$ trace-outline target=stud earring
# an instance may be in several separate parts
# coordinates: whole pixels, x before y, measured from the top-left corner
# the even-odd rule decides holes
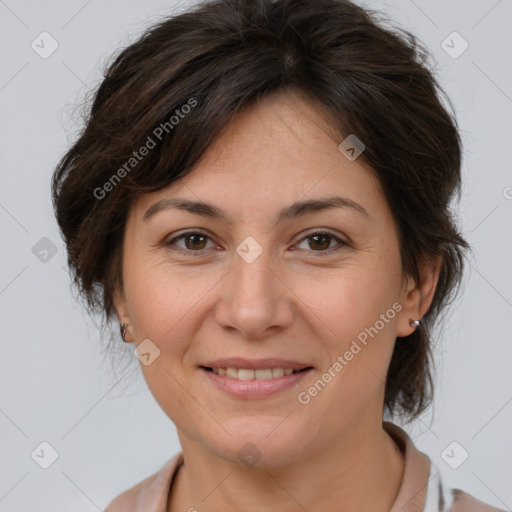
[[[416,329],[420,323],[420,320],[416,320],[410,319],[409,322],[411,326],[412,327]]]
[[[122,338],[124,342],[128,343],[125,338],[126,336],[128,325],[129,324],[121,323],[120,326],[120,333]]]

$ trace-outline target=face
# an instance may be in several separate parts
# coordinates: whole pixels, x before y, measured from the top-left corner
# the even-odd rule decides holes
[[[123,289],[116,295],[116,309],[121,320],[129,324],[129,333],[145,354],[141,368],[152,394],[177,428],[181,440],[228,460],[237,461],[251,442],[262,456],[261,463],[270,465],[302,459],[315,452],[328,450],[358,428],[359,433],[382,420],[384,383],[396,337],[410,334],[409,318],[420,318],[416,291],[409,280],[403,280],[397,235],[391,212],[369,168],[359,160],[350,161],[337,149],[340,142],[315,108],[297,97],[280,94],[244,111],[214,144],[197,167],[183,179],[164,190],[140,196],[128,214],[123,250]],[[326,207],[290,207],[298,202],[322,201],[336,197],[344,198]],[[212,208],[186,207],[184,201],[208,203]],[[180,199],[181,207],[170,201]]]

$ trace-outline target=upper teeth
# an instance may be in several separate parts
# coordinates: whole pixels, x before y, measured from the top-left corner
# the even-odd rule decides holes
[[[289,375],[295,371],[290,368],[280,368],[256,369],[258,370],[250,369],[224,368],[212,368],[213,373],[241,380],[251,380],[256,379],[265,380],[282,377],[284,375]]]

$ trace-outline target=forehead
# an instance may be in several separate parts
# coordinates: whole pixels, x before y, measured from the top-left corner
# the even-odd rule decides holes
[[[341,195],[364,205],[367,210],[379,207],[379,202],[383,201],[378,182],[371,168],[360,160],[351,161],[342,154],[338,147],[342,140],[327,118],[324,111],[314,104],[297,95],[280,93],[264,99],[240,112],[204,154],[200,162],[183,178],[160,191],[139,196],[134,206],[139,214],[144,214],[149,206],[160,200],[175,196],[184,197],[193,201],[203,201],[223,205],[229,214],[229,206],[234,206],[232,214],[264,214],[263,205],[267,208],[267,213],[302,199]]]

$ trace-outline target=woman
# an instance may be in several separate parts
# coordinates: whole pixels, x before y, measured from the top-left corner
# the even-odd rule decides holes
[[[409,32],[382,28],[375,15],[345,0],[216,0],[157,24],[117,56],[97,91],[85,129],[54,172],[53,189],[55,207],[76,282],[91,307],[118,321],[123,341],[135,344],[143,375],[155,399],[176,426],[182,449],[160,470],[113,500],[106,511],[321,511],[495,511],[461,490],[445,488],[435,467],[400,427],[382,419],[384,412],[412,421],[432,402],[431,352],[433,327],[460,285],[468,243],[458,233],[448,204],[460,190],[461,146],[455,119],[441,105],[438,83],[423,63],[428,53]]]

